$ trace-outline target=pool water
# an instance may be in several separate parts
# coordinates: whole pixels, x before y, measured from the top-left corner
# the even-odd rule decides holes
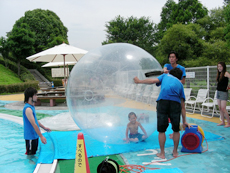
[[[208,151],[204,153],[200,154],[195,154],[183,156],[164,163],[171,163],[171,165],[160,166],[156,165],[151,165],[147,167],[166,169],[167,168],[179,168],[182,172],[187,173],[192,173],[196,172],[203,173],[215,173],[219,172],[224,173],[230,173],[230,150],[228,149],[230,145],[230,128],[225,128],[222,126],[216,126],[216,123],[195,119],[187,118],[188,123],[193,123],[198,125],[205,131],[210,132],[223,137],[223,140],[212,141],[208,142]],[[125,153],[121,154],[129,161],[125,164],[135,164],[139,165],[145,162],[149,162],[153,160],[157,160],[160,158],[156,158],[156,155],[142,156],[137,156],[137,154],[142,154],[147,152],[143,151],[141,152],[137,152]],[[173,147],[165,148],[166,158],[168,159],[172,159],[172,153]],[[207,147],[206,142],[204,140],[203,145],[203,152]],[[179,154],[179,155],[188,154],[186,153],[179,152]],[[178,151],[181,150],[182,146],[178,146]],[[167,135],[166,140],[171,140]],[[156,150],[159,152],[159,149]]]
[[[204,153],[184,156],[177,158],[165,163],[172,163],[168,166],[163,166],[153,165],[149,167],[151,167],[164,169],[169,168],[179,168],[183,172],[190,173],[199,172],[203,173],[216,172],[230,172],[230,151],[227,146],[230,146],[230,128],[225,128],[222,126],[216,126],[216,123],[215,123],[191,118],[187,118],[188,123],[193,123],[198,125],[205,131],[213,133],[221,136],[225,138],[224,140],[210,141],[208,144],[208,151]],[[33,158],[33,162],[29,160],[25,154],[25,142],[23,136],[23,127],[16,123],[6,120],[0,119],[0,172],[2,173],[17,172],[30,173],[34,170],[36,166],[34,163],[36,163],[37,159]],[[137,154],[145,153],[145,151],[135,152],[123,153],[124,158],[128,161],[126,164],[133,164],[142,165],[142,162],[149,162],[156,159],[156,155],[138,157]],[[172,156],[172,147],[170,147],[165,149],[166,153],[166,158],[171,160]],[[203,144],[205,150],[207,147],[206,143]],[[35,157],[39,157],[39,150],[38,152]],[[50,114],[54,115],[58,112],[53,112]],[[179,155],[185,154],[180,152],[179,152]],[[181,146],[179,146],[179,150],[181,150]],[[172,140],[167,137],[167,140]]]
[[[31,160],[27,159],[27,155],[25,155],[25,150],[26,152],[25,145],[25,141],[23,135],[23,129],[22,125],[6,120],[2,119],[0,119],[0,149],[0,172],[3,173],[19,172],[22,173],[29,173],[33,172],[36,166],[36,162],[37,160],[38,159],[34,158]],[[34,156],[38,157],[38,153]]]

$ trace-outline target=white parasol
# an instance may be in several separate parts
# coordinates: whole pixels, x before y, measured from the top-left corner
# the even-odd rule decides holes
[[[55,46],[49,49],[43,51],[39,53],[33,55],[26,58],[27,59],[30,61],[39,62],[63,62],[64,70],[64,75],[66,79],[65,70],[66,61],[71,62],[75,62],[79,61],[81,57],[85,55],[88,51],[63,43],[63,44]]]

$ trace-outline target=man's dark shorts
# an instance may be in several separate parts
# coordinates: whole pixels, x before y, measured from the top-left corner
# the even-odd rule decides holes
[[[28,155],[32,155],[36,154],[36,153],[38,146],[38,137],[37,139],[31,140],[25,140],[26,144],[26,153],[24,153]]]
[[[172,126],[172,130],[175,132],[179,132],[180,122],[181,109],[181,105],[179,102],[167,100],[159,100],[157,103],[157,128],[158,132],[165,132],[169,124],[168,119],[169,118],[170,118]]]

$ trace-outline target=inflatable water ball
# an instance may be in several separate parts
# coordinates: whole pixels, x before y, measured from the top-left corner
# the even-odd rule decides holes
[[[123,140],[126,136],[126,128],[129,121],[128,114],[133,111],[137,116],[137,121],[141,123],[147,134],[149,137],[156,129],[156,112],[154,104],[159,92],[159,88],[155,85],[135,84],[132,79],[136,76],[142,79],[146,78],[145,73],[153,71],[161,71],[162,69],[157,60],[151,55],[144,50],[136,46],[125,43],[115,43],[102,46],[94,50],[90,51],[79,60],[71,71],[66,91],[67,99],[67,104],[73,119],[78,126],[84,133],[97,140],[106,143],[117,144],[125,142]],[[140,134],[144,134],[139,126],[138,131]],[[150,97],[152,92],[156,92],[151,95],[154,97]]]

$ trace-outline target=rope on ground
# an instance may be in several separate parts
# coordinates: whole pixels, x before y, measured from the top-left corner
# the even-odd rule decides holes
[[[161,161],[157,161],[151,162],[147,164],[144,164],[144,166],[140,165],[119,165],[120,169],[120,173],[129,173],[130,171],[138,173],[144,172],[147,169],[151,170],[162,169],[160,168],[150,168],[145,166],[147,166],[153,164],[151,163],[167,162],[175,159],[179,157],[188,155],[197,154],[201,154],[199,153],[190,153],[186,154],[183,154],[173,158],[166,160]],[[206,138],[202,135],[204,138],[206,142],[207,146],[206,150],[202,151],[203,154],[205,152],[208,151],[208,143]]]
[[[130,171],[138,173],[144,172],[146,169],[154,170],[159,169],[161,168],[150,168],[140,165],[122,165],[118,166],[120,167],[120,173],[129,173]]]

